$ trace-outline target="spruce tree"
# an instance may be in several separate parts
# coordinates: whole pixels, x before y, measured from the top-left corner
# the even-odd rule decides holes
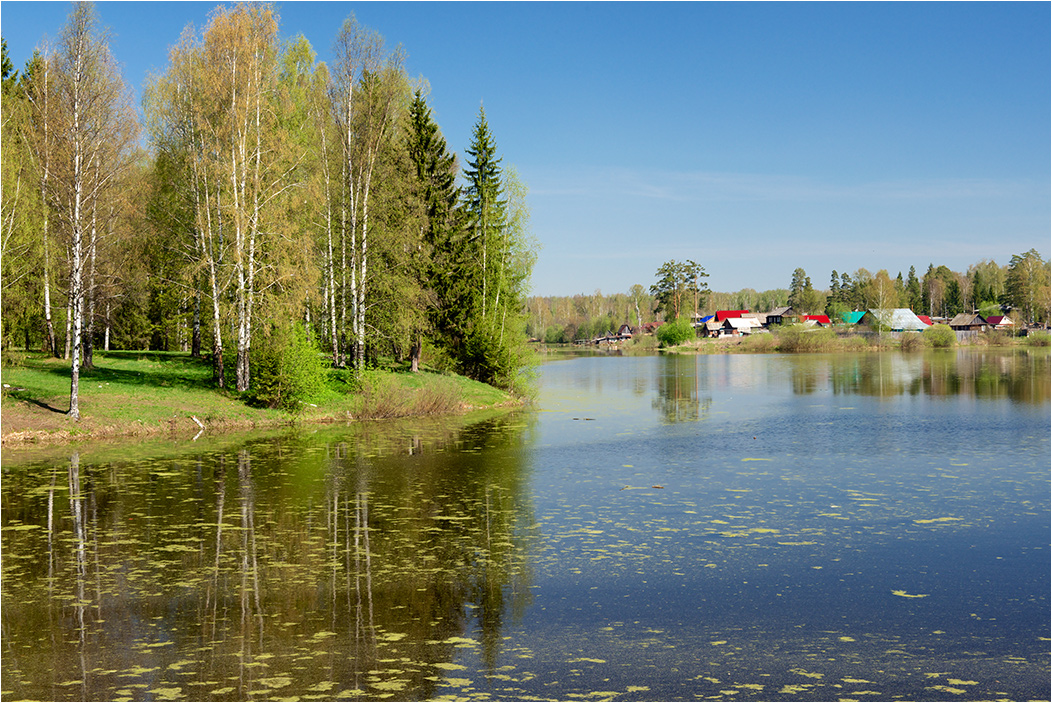
[[[479,120],[475,128],[471,144],[466,151],[469,161],[464,171],[467,182],[464,197],[468,231],[468,249],[472,253],[475,265],[472,270],[465,271],[469,284],[480,296],[474,306],[481,306],[481,319],[485,320],[493,311],[492,302],[496,294],[492,284],[494,275],[494,255],[499,246],[505,219],[505,202],[502,198],[501,169],[495,141],[487,123],[484,108],[480,107]]]
[[[514,388],[521,381],[518,373],[529,355],[525,348],[525,296],[532,267],[536,257],[535,246],[528,232],[529,214],[526,198],[527,189],[512,168],[507,175],[502,174],[496,145],[485,118],[482,108],[467,155],[470,159],[463,173],[467,183],[463,196],[465,226],[459,256],[458,298],[461,302],[457,324],[464,334],[464,345],[457,353],[462,372],[480,381],[507,388]]]
[[[421,284],[430,294],[429,320],[435,343],[449,351],[459,348],[463,340],[462,328],[457,323],[460,293],[458,289],[459,271],[457,256],[460,232],[459,188],[456,183],[457,169],[457,157],[448,151],[446,140],[441,133],[419,88],[410,106],[406,148],[415,169],[417,194],[424,212],[422,238],[430,253]]]

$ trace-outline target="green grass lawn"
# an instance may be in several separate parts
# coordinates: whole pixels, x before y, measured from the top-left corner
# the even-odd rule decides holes
[[[513,403],[515,399],[496,388],[457,376],[426,372],[414,374],[397,370],[370,370],[358,375],[345,370],[330,370],[327,388],[297,413],[251,406],[237,392],[213,387],[210,364],[182,352],[96,351],[94,369],[82,371],[80,378],[80,423],[69,420],[70,362],[36,353],[5,353],[2,371],[2,432],[5,446],[21,441],[143,435],[161,432],[197,432],[199,421],[211,430],[262,427],[293,423],[446,414]]]

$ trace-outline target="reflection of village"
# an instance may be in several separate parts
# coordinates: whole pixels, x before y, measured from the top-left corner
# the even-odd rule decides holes
[[[1012,351],[964,348],[935,355],[913,355],[869,353],[796,355],[788,367],[792,393],[799,395],[826,393],[890,398],[898,396],[962,396],[983,399],[1007,399],[1023,403],[1044,403],[1052,394],[1052,357],[1043,350],[1016,349]],[[752,355],[667,355],[657,361],[653,407],[663,421],[671,423],[702,420],[707,416],[713,401],[712,392],[756,386],[755,373],[769,373],[769,366]]]
[[[961,396],[985,399],[1006,399],[1026,403],[1042,403],[1047,401],[1052,391],[1050,380],[1050,356],[1046,351],[1021,349],[1012,351],[964,348],[940,354],[928,355],[880,354],[876,353],[833,355],[798,355],[791,366],[793,393],[806,394],[829,391],[835,394],[871,396],[886,398],[897,396]]]
[[[977,313],[962,313],[952,318],[942,318],[915,314],[911,309],[875,309],[841,313],[835,321],[825,314],[815,315],[797,313],[792,307],[780,307],[766,313],[757,313],[746,310],[721,310],[709,315],[692,314],[692,323],[699,338],[715,338],[736,337],[769,332],[777,326],[792,325],[817,329],[834,327],[841,331],[860,334],[922,332],[934,324],[945,324],[955,331],[959,341],[988,331],[1027,332],[1026,328],[1018,327],[1008,315],[984,316]],[[619,344],[636,336],[654,334],[663,323],[653,322],[635,326],[623,323],[616,332],[609,332],[592,339],[579,339],[574,342],[579,345],[595,344],[600,345]]]
[[[443,694],[442,682],[457,654],[467,647],[491,667],[501,650],[506,617],[521,617],[531,597],[522,521],[531,519],[522,498],[522,468],[515,461],[466,463],[460,455],[409,437],[398,451],[368,449],[354,440],[307,447],[296,441],[263,443],[159,464],[142,476],[116,466],[86,466],[75,453],[68,464],[32,474],[46,482],[43,490],[5,493],[25,496],[23,504],[4,504],[33,528],[5,535],[5,577],[12,561],[20,565],[17,578],[5,578],[4,632],[6,649],[19,655],[4,658],[5,698],[58,700],[68,694],[79,700],[162,699],[380,698],[427,699]],[[514,445],[523,432],[521,426],[498,420],[447,438],[460,449]],[[287,456],[309,457],[289,480]]]

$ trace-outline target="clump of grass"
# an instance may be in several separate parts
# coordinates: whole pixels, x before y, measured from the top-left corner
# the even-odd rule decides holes
[[[427,373],[426,385],[422,385],[420,374],[411,374],[409,379],[402,378],[402,374],[392,374],[374,371],[366,371],[361,374],[361,391],[356,416],[363,419],[383,419],[412,416],[448,414],[460,411],[464,404],[463,395],[455,379]],[[420,385],[416,389],[410,385]]]
[[[780,328],[774,334],[778,351],[787,352],[806,352],[835,351],[842,347],[840,339],[833,330],[827,328],[821,329],[816,329],[793,325]]]
[[[632,337],[631,343],[632,348],[641,350],[652,349],[656,349],[659,347],[660,343],[655,335],[637,334]]]

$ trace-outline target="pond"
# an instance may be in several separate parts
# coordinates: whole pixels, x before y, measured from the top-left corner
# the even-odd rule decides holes
[[[64,455],[5,452],[2,493],[2,700],[471,700],[942,700],[1047,699],[1050,694],[1050,358],[1047,350],[958,351],[918,354],[663,356],[586,356],[543,363],[535,409],[480,417],[373,423],[150,445],[69,449]]]

